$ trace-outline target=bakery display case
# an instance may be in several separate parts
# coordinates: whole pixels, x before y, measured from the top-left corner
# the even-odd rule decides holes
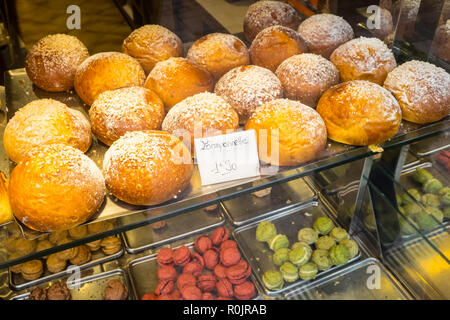
[[[71,30],[50,24],[45,35],[32,34],[27,17],[26,0],[2,4],[2,19],[9,33],[8,51],[11,57],[0,91],[1,110],[0,213],[0,299],[103,299],[110,300],[201,299],[280,300],[315,299],[450,299],[449,220],[450,121],[449,117],[450,81],[447,53],[449,1],[339,1],[258,1],[242,0],[105,1],[92,9],[83,1],[78,4],[90,27]],[[204,185],[193,139],[208,136],[201,128],[199,137],[193,121],[198,118],[220,134],[255,130],[260,175]],[[72,78],[56,73],[46,79],[44,59],[56,55],[45,51],[56,43],[70,48],[70,61],[56,61],[67,74],[73,68]],[[154,56],[140,51],[139,42],[148,39],[156,46],[156,37],[165,38]],[[100,9],[111,10],[111,22],[93,21],[90,10]],[[275,136],[260,133],[277,128],[279,154],[270,151]],[[303,229],[313,230],[314,239],[301,248]],[[58,32],[78,37],[81,44],[70,38],[43,38]],[[107,31],[110,22],[114,37],[97,41],[100,33]],[[62,119],[63,109],[66,118],[50,129],[49,119]],[[166,159],[179,153],[184,163]],[[29,153],[32,145],[47,144],[33,153]],[[323,232],[318,221],[332,225]],[[62,285],[63,296],[51,296]],[[81,281],[71,286],[74,272]],[[370,270],[379,276],[371,283]],[[273,236],[260,235],[264,227]],[[36,190],[47,195],[41,201]]]

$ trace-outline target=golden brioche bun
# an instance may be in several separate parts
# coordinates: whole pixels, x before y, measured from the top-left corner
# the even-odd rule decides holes
[[[219,79],[215,87],[215,93],[225,99],[233,108],[238,114],[240,123],[245,123],[256,108],[266,102],[276,99],[283,98],[283,89],[280,81],[272,71],[258,66],[249,65],[235,68],[231,70]]]
[[[285,97],[293,100],[297,100],[313,108],[323,92],[335,84],[339,83],[339,72],[335,66],[329,61],[321,56],[316,54],[305,53],[290,57],[280,64],[276,71],[276,73],[282,84]]]
[[[183,55],[184,51],[184,47],[180,38],[170,30],[160,25],[145,25],[133,31],[124,41],[122,47],[123,52],[137,59],[143,68],[146,74],[150,72],[158,62],[163,61],[171,57],[179,57]]]
[[[89,149],[92,140],[90,123],[82,113],[68,107],[64,103],[51,99],[39,99],[29,103],[17,111],[13,117],[9,120],[4,132],[3,141],[6,152],[11,160],[17,163],[25,157],[27,153],[35,147],[45,144],[64,143],[85,152]]]
[[[77,93],[84,102],[90,106],[100,93],[105,91],[127,86],[142,86],[145,81],[145,75],[144,71],[137,60],[123,53],[115,52],[104,52],[93,55],[88,58],[78,67],[75,75],[74,86]]]
[[[347,22],[341,17],[331,14],[317,14],[310,17],[305,20],[299,25],[298,30],[299,33],[306,42],[309,50],[312,53],[318,54],[328,59],[335,49],[344,43],[354,38],[354,33],[352,28],[348,22]]]
[[[129,131],[150,130],[159,130],[165,114],[163,102],[154,92],[146,88],[133,86],[110,90],[101,93],[91,106],[89,113],[92,126],[92,130],[98,139],[109,146],[122,135]]]
[[[268,27],[276,25],[284,26],[296,30],[301,20],[301,19],[296,10],[289,4],[278,1],[259,1],[249,6],[245,15],[243,25],[244,35],[249,42],[252,42],[259,32]]]
[[[261,31],[253,41],[250,47],[250,57],[253,64],[259,66],[266,68],[274,72],[281,63],[288,58],[294,55],[308,52],[307,44],[303,39],[298,32],[289,28],[282,26],[271,26]]]
[[[75,74],[77,68],[89,55],[88,50],[83,43],[74,36],[63,34],[49,35],[43,38],[31,48],[27,55],[25,62],[25,69],[30,80],[38,87],[44,90],[54,92],[68,91],[73,87]]]
[[[198,64],[210,72],[216,80],[228,71],[237,66],[246,65],[250,63],[249,53],[245,44],[238,38],[230,34],[216,33],[212,33],[202,37],[193,43],[188,52],[186,58]]]
[[[313,109],[299,102],[286,99],[277,99],[266,103],[258,107],[245,125],[245,130],[249,130],[254,129],[256,132],[259,156],[262,161],[280,166],[294,166],[312,160],[325,148],[327,139],[327,133],[325,125],[319,114]]]
[[[397,101],[391,93],[382,87],[371,82],[360,80],[356,80],[339,84],[326,91],[319,100],[316,111],[322,116],[327,128],[329,138],[335,141],[351,145],[364,146],[383,142],[394,136],[398,131],[401,121],[402,113],[399,105]]]
[[[384,83],[384,87],[390,91],[397,99],[402,110],[403,119],[416,123],[422,124],[437,121],[447,116],[450,111],[450,75],[443,69],[429,63],[420,61],[413,60],[405,63],[399,66],[389,73]]]
[[[194,139],[228,133],[235,131],[239,124],[238,115],[232,107],[224,99],[213,93],[204,92],[185,99],[174,106],[167,114],[162,124],[162,129],[180,138],[191,151],[194,157]]]
[[[332,54],[330,59],[340,72],[340,77],[341,81],[360,80],[365,80],[373,82],[377,84],[382,85],[388,73],[396,67],[396,61],[392,51],[388,48],[384,42],[376,38],[369,38],[361,37],[347,42],[336,49]]]
[[[176,58],[170,58],[164,61],[157,63],[155,67],[149,74],[145,83],[145,87],[152,90],[160,96],[164,103],[166,110],[168,110],[176,104],[186,98],[195,94],[207,91],[213,91],[214,85],[214,78],[207,70],[193,62],[184,58],[178,57]]]
[[[31,229],[43,232],[49,232],[67,230],[85,222],[100,208],[105,196],[105,184],[101,171],[93,161],[79,150],[62,144],[52,144],[35,148],[14,168],[11,174],[9,189],[9,196],[14,216],[25,225]]]
[[[103,162],[103,170],[107,186],[112,194],[119,199],[128,203],[138,205],[156,205],[168,201],[181,192],[189,185],[193,170],[193,166],[191,156],[185,145],[176,137],[166,132],[148,130],[128,132],[113,143],[105,154]]]

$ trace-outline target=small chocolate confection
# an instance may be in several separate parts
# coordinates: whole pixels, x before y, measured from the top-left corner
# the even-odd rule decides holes
[[[71,298],[71,294],[66,284],[62,282],[56,282],[58,283],[54,283],[48,288],[47,293],[47,299],[50,300],[70,300]]]
[[[47,300],[47,290],[45,289],[39,288],[34,288],[28,297],[27,300]]]
[[[121,281],[117,280],[113,280],[109,281],[105,289],[104,300],[126,300],[128,296],[128,290],[127,288]]]

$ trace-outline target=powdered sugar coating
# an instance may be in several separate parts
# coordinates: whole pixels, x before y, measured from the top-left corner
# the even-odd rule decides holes
[[[64,103],[51,99],[39,99],[29,103],[15,113],[6,126],[3,139],[6,151],[8,155],[13,161],[18,162],[31,150],[35,147],[45,144],[63,143],[79,149],[84,152],[89,149],[91,142],[91,127],[89,122],[81,112],[67,107]]]
[[[66,91],[73,87],[74,76],[77,68],[89,55],[88,50],[80,40],[73,36],[64,34],[54,34],[46,36],[40,40],[30,50],[25,61],[25,67],[27,74],[32,82],[39,87],[45,90],[52,91]]]
[[[224,74],[228,71],[237,66],[246,65],[250,63],[249,53],[245,44],[238,38],[230,34],[218,33],[212,33],[202,37],[196,41],[193,44],[188,51],[186,58],[198,64],[207,70],[213,75],[215,79],[219,79]]]
[[[162,124],[162,129],[180,137],[184,137],[183,141],[193,150],[194,139],[197,138],[220,134],[230,131],[231,132],[236,130],[238,126],[238,116],[230,104],[229,104],[221,97],[213,93],[205,92],[187,98],[175,105],[167,114]],[[185,140],[190,137],[190,141]]]
[[[122,200],[134,204],[152,205],[167,201],[188,186],[192,171],[192,162],[190,153],[178,138],[165,132],[146,130],[128,132],[114,142],[105,154],[103,162],[103,170],[107,186],[113,195]]]
[[[80,151],[64,144],[50,144],[34,148],[14,169],[11,175],[11,189],[10,198],[16,217],[30,228],[41,231],[47,231],[64,230],[85,222],[94,213],[98,210],[104,199],[106,192],[104,178],[96,163]]]
[[[450,75],[443,69],[429,63],[421,61],[413,60],[405,63],[399,66],[389,73],[384,84],[385,88],[392,92],[399,102],[402,109],[404,119],[416,123],[425,123],[437,121],[448,115],[450,111]]]
[[[283,91],[281,83],[274,73],[267,69],[257,66],[249,65],[235,68],[231,70],[221,77],[216,84],[214,92],[226,100],[234,109],[238,113],[240,123],[245,123],[250,116],[257,107],[266,102],[283,97]]]
[[[244,18],[244,23],[243,27],[245,35],[248,41],[251,43],[259,32],[268,27],[276,25],[280,25],[296,30],[300,22],[300,18],[295,9],[289,4],[278,1],[259,1],[249,6],[249,7]]]
[[[142,86],[145,81],[145,75],[144,71],[137,60],[126,54],[118,52],[103,52],[92,55],[88,58],[78,67],[75,75],[74,86],[77,93],[86,104],[91,105],[100,93],[105,91],[127,86]]]
[[[280,64],[276,71],[276,74],[282,83],[285,96],[290,99],[297,100],[309,106],[315,106],[322,93],[329,88],[339,82],[339,72],[335,66],[329,61],[318,54],[305,53],[290,57]]]
[[[350,24],[341,17],[331,14],[317,14],[308,18],[299,25],[298,30],[303,39],[307,42],[310,52],[317,54],[319,54],[328,59],[333,51],[342,44],[354,38],[354,33]]]
[[[313,109],[299,102],[287,99],[276,99],[259,106],[252,115],[245,126],[245,130],[256,129],[257,133],[260,157],[263,161],[286,166],[293,166],[310,160],[314,158],[325,148],[327,136],[327,131],[324,122],[318,113]],[[279,153],[279,160],[276,159],[275,153]],[[278,148],[277,152],[273,151],[273,147]],[[261,143],[266,146],[261,148]],[[268,150],[266,155],[263,150]]]
[[[329,138],[339,142],[354,145],[367,145],[380,143],[392,137],[397,132],[401,122],[401,110],[397,101],[389,91],[378,85],[368,81],[359,80],[355,80],[339,84],[326,91],[321,97],[317,106],[317,111],[322,117],[326,124]]]
[[[334,65],[339,69],[341,81],[360,80],[367,80],[382,85],[388,73],[396,67],[396,63],[394,55],[384,42],[376,38],[369,38],[361,37],[349,41],[337,48],[332,54],[330,58]]]
[[[133,86],[135,87],[127,87],[106,91],[100,94],[98,98],[93,103],[89,111],[89,115],[92,123],[92,130],[99,139],[106,144],[109,145],[116,140],[126,132],[130,131],[145,130],[155,130],[160,129],[164,116],[164,106],[160,98],[149,89]]]
[[[157,62],[166,60],[171,57],[178,57],[183,55],[183,44],[180,38],[174,33],[165,27],[158,25],[146,25],[134,30],[124,41],[122,47],[123,52],[137,59],[147,74],[151,71]]]

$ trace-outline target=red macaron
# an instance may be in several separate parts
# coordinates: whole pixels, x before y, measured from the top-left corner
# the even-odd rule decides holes
[[[236,242],[233,240],[229,239],[224,241],[223,241],[220,246],[220,249],[221,251],[227,248],[233,247],[236,248],[238,247]]]
[[[246,281],[246,279],[250,276],[251,272],[251,268],[249,264],[244,260],[240,260],[236,265],[230,267],[226,270],[226,274],[227,278],[233,285],[237,285],[242,283]]]
[[[168,294],[172,293],[175,287],[174,281],[170,280],[163,280],[162,282],[161,280],[155,290],[155,294],[159,296],[160,295],[164,294]]]
[[[186,286],[196,286],[197,284],[197,280],[195,276],[189,273],[184,273],[180,275],[179,274],[177,281],[177,286],[179,290]]]
[[[173,265],[173,250],[170,248],[162,248],[158,253],[157,258],[157,262],[159,266],[162,266]]]
[[[192,274],[196,277],[200,276],[201,275],[203,270],[203,266],[196,262],[190,261],[192,262],[187,263],[183,268],[183,273],[188,273]]]
[[[182,289],[181,290],[181,294],[184,300],[201,300],[202,298],[202,293],[200,289],[198,287],[194,286],[187,286]]]
[[[214,290],[216,286],[216,278],[215,276],[210,274],[205,274],[207,275],[203,275],[199,276],[197,280],[198,286],[203,292],[210,292]]]
[[[219,254],[217,250],[218,249],[212,248],[213,249],[209,249],[204,253],[203,258],[205,263],[205,267],[211,270],[213,270],[216,265],[218,264],[219,260]]]
[[[194,246],[195,249],[198,253],[203,254],[206,250],[210,249],[213,245],[211,240],[209,237],[202,235],[196,239]]]
[[[219,296],[226,297],[232,297],[234,292],[233,291],[233,287],[231,283],[226,279],[219,279],[216,284],[216,290]]]
[[[228,267],[232,266],[236,264],[241,260],[241,256],[239,250],[234,247],[230,247],[225,249],[220,252],[220,260],[222,264],[226,267]]]
[[[226,274],[227,268],[220,264],[217,264],[214,268],[213,272],[217,279],[223,279],[227,278]]]
[[[202,295],[202,300],[215,300],[213,294],[212,294],[209,292],[204,292]]]
[[[147,293],[143,295],[141,299],[142,300],[156,300],[159,298],[154,294]]]
[[[158,269],[157,276],[160,281],[169,280],[170,280],[174,281],[177,277],[177,273],[176,269],[172,266],[163,266]]]
[[[254,297],[255,295],[255,287],[253,283],[249,281],[246,281],[241,284],[237,285],[234,286],[234,295],[237,299],[242,300],[248,300]]]
[[[173,252],[173,260],[176,265],[183,267],[189,262],[191,257],[191,253],[188,247],[187,246],[183,246],[181,247],[180,247]]]
[[[205,266],[204,258],[199,254],[198,253],[195,253],[191,254],[191,262],[195,262],[199,264],[203,267]]]
[[[228,239],[230,233],[228,229],[224,227],[218,227],[220,228],[215,229],[211,236],[211,238],[213,245],[218,246],[224,241]]]

